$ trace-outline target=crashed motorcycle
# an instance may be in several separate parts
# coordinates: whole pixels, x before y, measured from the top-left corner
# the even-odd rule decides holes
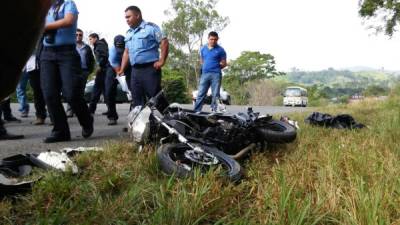
[[[203,172],[211,167],[221,165],[224,175],[234,182],[240,180],[242,176],[242,169],[237,160],[245,156],[256,147],[268,143],[288,143],[294,141],[296,137],[296,129],[288,123],[272,119],[270,115],[261,115],[250,107],[246,111],[234,114],[198,112],[183,108],[177,103],[169,104],[162,91],[154,97],[143,107],[139,106],[132,109],[128,116],[128,128],[134,141],[141,146],[149,142],[157,142],[161,144],[157,150],[157,159],[162,170],[168,174],[174,174],[179,177],[189,177],[197,167]]]

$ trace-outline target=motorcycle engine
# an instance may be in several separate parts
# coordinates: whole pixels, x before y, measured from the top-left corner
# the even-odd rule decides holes
[[[223,120],[218,120],[216,126],[206,128],[203,132],[204,137],[208,139],[212,140],[218,143],[225,144],[231,143],[236,140],[235,139],[237,129],[234,123]]]
[[[235,125],[231,122],[228,122],[224,120],[218,120],[217,122],[220,124],[221,128],[225,130],[229,130],[233,128],[234,126]]]

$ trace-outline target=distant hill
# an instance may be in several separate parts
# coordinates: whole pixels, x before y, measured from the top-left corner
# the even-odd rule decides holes
[[[373,67],[361,66],[355,66],[353,67],[349,67],[341,69],[339,70],[348,70],[352,72],[370,71],[378,71],[382,69],[371,68]]]
[[[328,70],[316,71],[293,71],[286,74],[288,75],[276,78],[280,80],[284,80],[288,82],[306,86],[310,86],[315,85],[324,86],[334,88],[366,88],[367,86],[374,85],[384,87],[389,87],[393,85],[400,77],[398,72],[391,72],[375,70],[362,70],[356,71],[344,70],[326,69]]]

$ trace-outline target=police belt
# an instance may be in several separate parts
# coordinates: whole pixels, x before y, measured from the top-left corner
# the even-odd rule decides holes
[[[44,50],[55,51],[63,51],[76,50],[76,45],[74,44],[70,45],[66,45],[56,46],[44,46]]]
[[[153,66],[155,62],[156,61],[147,63],[139,64],[135,64],[131,67],[136,68],[145,68],[151,66]]]

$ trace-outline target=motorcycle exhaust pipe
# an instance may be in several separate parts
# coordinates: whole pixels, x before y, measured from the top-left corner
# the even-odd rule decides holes
[[[257,146],[255,145],[257,144],[253,143],[251,144],[238,152],[237,154],[233,155],[228,155],[232,158],[236,160],[241,158],[251,150]]]

